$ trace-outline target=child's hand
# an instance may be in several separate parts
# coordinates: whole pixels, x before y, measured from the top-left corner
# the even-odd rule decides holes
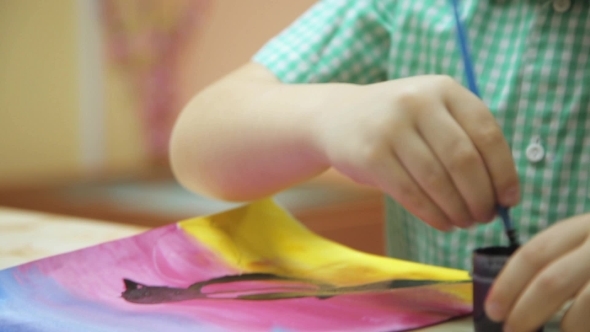
[[[574,299],[561,323],[561,330],[566,332],[573,331],[588,331],[590,327],[590,213],[572,218],[556,224],[538,235],[516,252],[511,258],[492,287],[486,302],[486,310],[490,318],[499,321],[505,321],[505,331],[533,331],[549,320],[569,300]]]
[[[510,149],[496,121],[482,101],[454,80],[444,76],[420,76],[364,86],[355,93],[344,95],[334,107],[324,113],[319,122],[319,142],[332,165],[358,182],[376,186],[390,195],[418,217],[438,229],[449,230],[452,226],[467,227],[478,221],[490,221],[496,213],[494,207],[497,202],[507,206],[515,205],[519,199],[518,179]]]

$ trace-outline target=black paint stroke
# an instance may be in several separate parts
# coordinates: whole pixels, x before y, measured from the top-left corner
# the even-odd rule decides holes
[[[295,298],[314,297],[320,299],[326,299],[334,296],[357,293],[366,293],[397,289],[445,284],[466,283],[470,281],[459,281],[455,282],[431,280],[411,280],[407,279],[389,280],[352,286],[346,286],[340,287],[329,284],[307,279],[301,279],[275,275],[268,273],[250,273],[238,275],[229,275],[195,283],[186,288],[177,288],[165,286],[149,286],[124,278],[125,291],[121,295],[126,301],[141,304],[152,304],[176,302],[199,299],[268,300],[291,299]],[[245,282],[249,281],[265,281],[270,283],[263,288],[247,289],[238,287],[233,290],[226,290],[214,292],[207,292],[204,288],[210,285],[218,285]]]

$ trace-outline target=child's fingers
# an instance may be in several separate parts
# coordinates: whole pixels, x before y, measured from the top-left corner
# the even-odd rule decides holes
[[[590,242],[564,255],[537,274],[519,298],[512,309],[505,323],[505,327],[509,327],[512,331],[531,331],[538,328],[551,318],[559,309],[581,289],[590,278],[590,263],[587,258],[590,252]],[[563,275],[566,270],[568,275]]]
[[[413,214],[420,219],[426,222],[437,229],[444,231],[449,231],[453,229],[452,223],[441,209],[428,196],[413,179],[395,156],[385,159],[377,165],[373,165],[371,171],[374,176],[376,182],[381,189],[401,204]]]
[[[413,130],[407,130],[403,140],[392,141],[396,155],[412,178],[438,207],[445,213],[448,218],[454,225],[465,228],[470,226],[474,220],[460,194],[453,183],[448,173],[430,148],[419,134]]]
[[[494,283],[486,302],[486,311],[491,320],[502,321],[506,319],[517,300],[536,276],[552,262],[577,247],[586,240],[588,233],[587,220],[583,219],[560,222],[546,230],[534,238],[515,253],[504,268]],[[568,280],[562,276],[563,280]]]
[[[448,88],[445,102],[450,112],[472,141],[482,158],[490,175],[497,200],[501,205],[510,206],[517,204],[520,198],[518,177],[509,145],[505,139],[502,131],[495,119],[483,102],[458,84]]]
[[[566,332],[582,331],[590,326],[590,315],[588,314],[590,311],[590,279],[583,289],[578,293],[571,306],[570,306],[562,320],[561,327],[561,331]]]
[[[418,128],[421,134],[449,174],[455,187],[466,204],[474,221],[488,221],[494,217],[494,207],[496,203],[492,182],[480,155],[468,136],[448,112],[444,110],[437,112],[429,112],[432,114],[425,114],[418,119]]]

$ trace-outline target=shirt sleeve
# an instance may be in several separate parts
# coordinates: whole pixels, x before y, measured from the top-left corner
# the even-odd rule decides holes
[[[387,64],[390,42],[389,32],[374,5],[374,0],[322,0],[313,6],[292,24],[277,36],[272,39],[254,56],[252,60],[268,68],[284,83],[312,83],[343,82],[359,84],[366,84],[384,81],[387,77]]]

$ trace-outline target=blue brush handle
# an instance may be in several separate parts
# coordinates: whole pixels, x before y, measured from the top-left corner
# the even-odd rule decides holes
[[[458,0],[451,0],[453,6],[453,10],[456,24],[457,35],[459,43],[461,53],[464,64],[464,69],[469,89],[476,95],[481,98],[479,91],[471,58],[470,53],[468,46],[468,42],[466,33],[460,18],[459,9],[459,5]]]
[[[469,45],[466,33],[461,20],[459,12],[459,0],[450,0],[452,4],[456,25],[456,30],[462,57],[464,64],[464,69],[467,82],[470,91],[480,98],[481,98],[477,84],[476,78],[468,46]],[[497,207],[497,211],[501,218],[507,232],[513,230],[513,227],[508,208],[498,205]],[[510,237],[511,245],[515,245],[515,239],[509,236]]]
[[[503,222],[506,229],[513,229],[513,227],[509,213],[509,211],[507,207],[502,206],[498,205],[497,207],[497,211],[501,218]]]

